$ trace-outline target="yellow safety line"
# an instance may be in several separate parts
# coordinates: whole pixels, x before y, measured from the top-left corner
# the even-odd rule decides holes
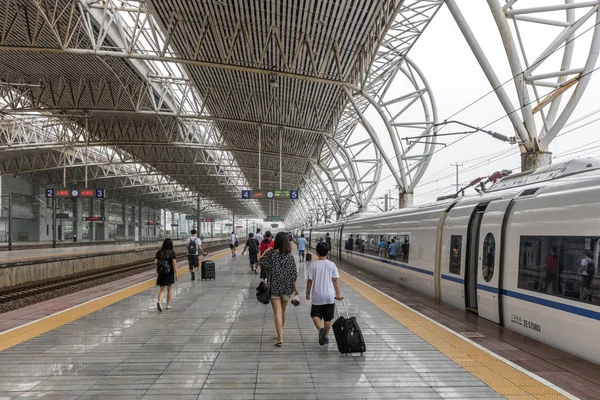
[[[24,342],[71,322],[118,302],[148,289],[156,285],[156,278],[153,278],[114,293],[76,306],[63,312],[55,314],[34,322],[0,334],[0,352],[14,346]],[[179,276],[185,273],[189,270],[187,266],[177,269],[177,275]],[[216,260],[228,254],[229,250],[211,258],[211,260]]]
[[[339,271],[341,280],[348,286],[360,294],[403,325],[436,348],[466,370],[478,378],[500,394],[509,399],[540,399],[551,400],[568,398],[563,395],[474,345],[464,340],[376,290],[345,272]]]

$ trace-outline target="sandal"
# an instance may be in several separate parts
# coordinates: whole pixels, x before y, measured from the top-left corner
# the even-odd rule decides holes
[[[278,347],[282,347],[283,343],[283,340],[278,340],[274,345]]]
[[[155,303],[157,304],[157,310],[160,312],[162,312],[162,308],[160,303],[159,302]]]

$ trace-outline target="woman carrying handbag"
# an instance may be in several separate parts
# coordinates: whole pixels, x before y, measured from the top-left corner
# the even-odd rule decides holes
[[[266,278],[270,295],[270,300],[274,315],[274,321],[278,339],[274,346],[282,347],[283,343],[283,329],[285,322],[285,311],[291,296],[298,294],[296,283],[298,274],[294,258],[292,254],[292,247],[287,234],[283,232],[279,232],[275,239],[273,248],[266,251],[260,260],[261,270],[261,277]]]

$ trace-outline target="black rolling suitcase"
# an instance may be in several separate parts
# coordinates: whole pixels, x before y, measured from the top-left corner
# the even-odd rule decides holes
[[[203,260],[201,263],[201,279],[204,280],[215,280],[216,276],[215,267],[215,262],[211,260]]]
[[[306,262],[308,262],[312,261],[312,254],[310,253],[306,253],[305,258]]]
[[[347,317],[341,316],[333,323],[332,327],[340,353],[344,354],[353,353],[362,353],[366,352],[366,347],[362,333],[355,317],[349,317],[345,304],[342,300]],[[338,311],[338,315],[340,315],[339,310]]]

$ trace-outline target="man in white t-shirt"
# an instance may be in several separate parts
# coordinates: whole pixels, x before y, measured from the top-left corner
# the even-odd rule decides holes
[[[236,249],[238,245],[238,242],[237,237],[235,233],[235,231],[233,231],[230,237],[230,249],[232,254],[232,258],[236,257]]]
[[[323,345],[330,342],[328,336],[331,329],[335,311],[335,300],[342,300],[338,279],[339,275],[336,265],[327,259],[327,255],[329,251],[329,245],[325,242],[317,243],[316,250],[318,257],[318,261],[312,262],[309,268],[308,278],[306,286],[306,300],[311,301],[311,288],[312,290],[312,296],[311,317],[319,333],[319,344]],[[324,322],[324,328],[321,324],[321,318]]]
[[[261,243],[263,239],[263,234],[262,236],[260,228],[257,228],[256,233],[254,236],[254,240],[255,239],[260,243]]]
[[[201,252],[204,256],[208,255],[204,251],[201,246],[201,240],[197,236],[197,232],[194,228],[191,231],[192,236],[186,240],[187,253],[189,269],[192,281],[196,280],[195,279],[195,274],[199,268],[199,255]]]

